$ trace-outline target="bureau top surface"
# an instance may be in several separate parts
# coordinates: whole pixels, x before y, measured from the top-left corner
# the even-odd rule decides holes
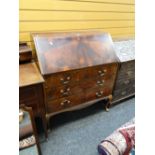
[[[43,34],[34,34],[33,37],[35,45],[37,55],[41,72],[43,75],[48,74],[77,69],[105,64],[116,62],[118,62],[118,59],[114,51],[113,43],[110,34],[101,32],[96,33],[87,33],[83,32],[85,33],[61,33],[55,34],[49,33]]]
[[[40,83],[44,82],[44,80],[41,75],[35,63],[34,62],[32,63],[23,64],[19,65],[19,87],[22,87],[31,85]]]

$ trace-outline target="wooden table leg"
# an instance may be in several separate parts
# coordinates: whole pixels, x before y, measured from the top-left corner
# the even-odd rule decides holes
[[[47,129],[49,133],[50,131],[50,115],[47,114],[46,116],[47,122]]]
[[[46,115],[44,114],[42,114],[42,121],[45,135],[46,141],[48,138],[47,125]]]
[[[112,97],[112,95],[109,95],[107,98],[107,102],[105,106],[105,110],[108,112],[111,105]]]

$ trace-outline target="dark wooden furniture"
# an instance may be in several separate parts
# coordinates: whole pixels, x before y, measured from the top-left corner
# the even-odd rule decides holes
[[[20,63],[27,62],[31,61],[32,59],[32,49],[26,44],[28,43],[19,43],[19,61]]]
[[[107,111],[109,106],[112,98],[112,93],[119,64],[118,58],[115,54],[111,38],[109,34],[105,33],[74,33],[54,34],[48,33],[50,34],[35,34],[33,37],[38,58],[38,63],[41,73],[45,80],[46,107],[47,114],[53,115],[58,113],[83,107],[104,99],[107,99],[106,109]]]
[[[33,111],[35,117],[41,117],[43,124],[44,129],[46,138],[47,138],[46,122],[46,118],[45,116],[46,114],[44,102],[44,88],[43,83],[44,85],[44,80],[41,75],[35,63],[33,62],[29,63],[19,65],[19,103],[20,105],[23,104],[29,107],[32,107]]]
[[[20,105],[20,109],[22,109],[24,116],[23,121],[19,124],[19,128],[23,128],[30,125],[31,127],[32,125],[32,135],[34,135],[35,141],[35,145],[32,146],[25,149],[24,150],[20,150],[19,153],[19,155],[25,155],[27,150],[26,149],[28,149],[32,150],[28,152],[32,152],[30,153],[36,155],[41,155],[41,151],[40,147],[39,140],[36,127],[34,117],[33,112],[31,107],[27,107],[24,105]]]
[[[114,43],[115,47],[115,50],[117,55],[120,60],[120,68],[118,72],[118,75],[116,80],[116,84],[114,88],[113,97],[112,103],[118,103],[116,102],[121,101],[125,99],[126,99],[135,95],[135,65],[134,48],[134,40],[127,40],[129,41],[124,41],[116,42]]]

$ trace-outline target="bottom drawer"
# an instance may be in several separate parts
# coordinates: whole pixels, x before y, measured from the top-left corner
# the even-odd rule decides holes
[[[83,90],[83,92],[79,93],[80,94],[70,96],[68,97],[60,98],[56,100],[50,100],[50,98],[47,102],[47,107],[46,105],[47,111],[47,113],[57,112],[65,109],[70,108],[77,105],[85,103],[90,101],[94,101],[100,99],[102,99],[107,96],[111,94],[112,92],[112,90],[111,89],[107,87],[108,88],[98,88],[87,90]]]
[[[114,91],[113,96],[113,101],[119,100],[129,96],[135,93],[135,88],[134,84],[129,87],[122,89],[120,89],[116,91]]]
[[[74,106],[84,102],[84,97],[76,95],[72,95],[74,96],[71,96],[55,100],[50,100],[46,102],[48,102],[47,105],[47,111],[48,113],[60,111]]]

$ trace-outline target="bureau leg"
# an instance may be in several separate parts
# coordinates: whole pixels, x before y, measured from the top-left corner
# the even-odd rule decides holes
[[[105,106],[105,110],[108,112],[111,104],[112,99],[112,95],[109,95],[107,99],[107,102]]]

